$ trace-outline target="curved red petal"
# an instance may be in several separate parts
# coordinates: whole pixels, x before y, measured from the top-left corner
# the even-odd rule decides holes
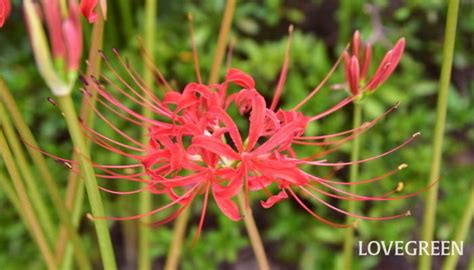
[[[262,134],[264,130],[265,116],[266,106],[265,99],[260,95],[258,95],[253,98],[252,103],[252,109],[249,120],[249,132],[248,137],[247,150],[251,150],[255,145],[258,140]]]
[[[98,0],[82,0],[80,4],[80,9],[82,13],[87,19],[89,23],[94,23],[97,19],[97,15],[94,11],[95,8],[98,3]]]
[[[242,71],[237,69],[232,68],[228,70],[226,77],[226,82],[231,82],[236,84],[246,89],[251,89],[255,88],[255,83],[252,77]]]
[[[359,62],[356,56],[352,56],[350,63],[349,72],[349,82],[350,90],[353,95],[358,95],[359,93],[359,81],[360,77]]]
[[[240,160],[240,156],[228,145],[223,143],[223,142],[216,138],[211,136],[201,135],[197,135],[199,136],[195,136],[192,140],[192,145],[189,147],[192,148],[196,147],[204,149],[212,153],[222,156],[236,160]]]
[[[216,196],[215,192],[213,191],[215,201],[216,201],[217,205],[222,212],[230,219],[234,221],[238,221],[242,218],[241,217],[239,210],[236,203],[229,198],[219,197],[221,196]]]
[[[263,208],[270,208],[274,205],[280,201],[288,198],[288,197],[287,193],[283,190],[276,195],[274,195],[270,197],[265,201],[261,201],[261,204]]]

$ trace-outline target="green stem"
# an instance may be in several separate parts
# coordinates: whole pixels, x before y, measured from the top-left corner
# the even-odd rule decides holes
[[[245,201],[245,196],[243,192],[238,194],[238,200],[243,217],[247,232],[260,270],[270,270],[270,265],[267,258],[264,247],[253,216],[252,211]]]
[[[181,250],[186,231],[187,223],[188,223],[191,211],[189,205],[178,217],[175,222],[173,228],[173,232],[172,241],[167,255],[164,270],[174,270],[178,269],[179,260],[181,255]]]
[[[471,184],[471,189],[468,203],[464,210],[463,216],[456,231],[454,238],[454,240],[460,247],[462,244],[462,240],[466,239],[472,220],[474,212],[474,185]],[[445,270],[455,270],[459,257],[459,253],[453,252],[453,254],[447,258],[444,263],[442,269]]]
[[[71,97],[69,96],[64,96],[58,97],[59,103],[63,112],[78,158],[81,172],[81,176],[84,180],[93,216],[98,217],[104,217],[105,215],[103,203],[99,191],[93,167],[92,166],[89,152],[80,129],[80,124]],[[116,266],[113,248],[108,228],[107,221],[103,219],[97,219],[94,222],[99,244],[100,251],[102,259],[103,267],[106,270],[118,268]]]
[[[85,77],[95,76],[98,79],[100,76],[101,58],[98,51],[102,48],[103,41],[104,23],[99,4],[99,10],[97,11],[98,17],[97,21],[93,24],[91,43],[88,59],[88,64]],[[68,180],[66,195],[66,205],[72,213],[74,226],[78,227],[79,221],[82,213],[82,209],[85,187],[78,174],[71,171]],[[84,86],[92,96],[90,97],[84,97],[81,106],[80,116],[89,126],[93,126],[94,119],[93,108],[95,105],[97,98],[97,93],[92,86]],[[71,256],[74,254],[66,248],[66,227],[61,227],[58,240],[56,244],[56,257],[59,262],[63,262],[61,265],[67,265],[63,261],[69,261]],[[72,161],[77,161],[77,157],[75,153],[73,153]],[[86,145],[89,147],[91,141],[87,140]],[[68,252],[65,256],[63,252]]]
[[[66,195],[67,198],[72,198],[72,202],[67,205],[72,213],[72,222],[75,228],[79,228],[79,223],[82,215],[85,193],[85,184],[81,181],[76,181],[76,187],[71,191],[76,193],[72,196],[70,191]],[[56,257],[61,264],[61,269],[73,269],[72,261],[73,251],[74,251],[71,243],[66,243],[66,237],[63,242],[58,242],[56,245]],[[61,247],[64,249],[66,247],[64,251],[60,253],[58,252]],[[59,256],[61,253],[61,257]]]
[[[145,7],[144,43],[144,47],[149,53],[150,61],[154,61],[155,47],[154,49],[155,39],[155,23],[157,11],[157,0],[146,0]],[[139,251],[138,266],[140,270],[146,270],[151,269],[150,240],[150,228],[147,226],[140,226],[138,239]],[[152,206],[152,197],[150,192],[141,192],[139,195],[139,213],[145,213],[150,211]],[[143,77],[146,86],[151,88],[153,81],[153,75],[146,65],[144,65]],[[148,128],[144,127],[142,131],[142,140],[146,145],[148,142]],[[148,118],[152,118],[153,116],[151,111],[148,107],[143,107],[143,115]],[[143,217],[142,222],[146,224],[150,223],[151,217]]]
[[[43,231],[42,230],[37,218],[34,213],[32,205],[29,199],[22,179],[13,159],[12,154],[2,130],[0,132],[0,152],[16,190],[20,204],[22,207],[24,215],[28,225],[31,229],[32,234],[38,246],[48,268],[53,270],[57,268],[54,258]]]
[[[48,172],[44,172],[43,170],[49,171],[43,163],[44,159],[35,156],[41,152],[35,148],[33,153],[30,153],[34,160],[36,158],[36,165],[40,165],[40,176],[43,176],[43,181],[46,186],[47,191],[59,216],[60,222],[64,225],[67,237],[72,240],[77,261],[82,269],[91,269],[91,265],[80,238],[70,219],[70,213],[66,207],[55,181],[52,178]],[[24,177],[31,191],[33,204],[40,209],[44,207],[42,200],[38,192],[37,182],[34,178],[29,169],[28,163],[13,128],[13,126],[4,109],[3,105],[0,105],[0,114],[2,124],[4,125],[5,133],[12,147],[14,153]],[[27,126],[23,126],[23,121],[18,121],[17,128],[21,136],[27,143],[31,143],[31,147],[37,147],[36,143],[31,132]],[[52,224],[44,223],[46,234],[50,236],[51,245],[54,243],[56,232]],[[5,95],[4,103],[11,106],[10,112],[16,112],[16,105],[13,100],[9,100],[9,95]],[[13,119],[16,123],[18,116],[15,117],[15,113],[12,113]],[[7,87],[0,83],[0,88]],[[41,214],[39,216],[40,220],[44,219]],[[9,90],[4,89],[6,93]]]
[[[343,261],[344,269],[352,269],[353,257],[353,250],[355,238],[353,228],[347,228],[345,232],[345,236],[343,250]],[[361,126],[362,120],[362,104],[355,101],[353,109],[353,128],[357,128]],[[351,149],[351,161],[355,161],[359,159],[360,149],[360,139],[357,135],[352,142]],[[353,164],[350,168],[350,182],[354,182],[358,180],[359,168],[358,164]],[[348,206],[348,212],[352,213],[356,213],[356,201],[350,199]],[[350,193],[355,194],[356,192],[356,185],[350,185],[349,190]],[[350,217],[347,217],[347,224],[354,224],[354,219]]]
[[[118,4],[119,4],[119,6],[121,18],[123,25],[122,30],[123,28],[123,33],[125,37],[132,37],[133,32],[134,34],[133,28],[133,24],[131,3],[129,0],[120,0]]]
[[[443,50],[443,58],[440,79],[440,87],[438,96],[437,113],[434,135],[433,148],[429,185],[438,181],[440,177],[440,173],[442,157],[442,148],[444,136],[447,105],[448,90],[450,85],[451,72],[453,59],[459,4],[459,0],[451,0],[449,2]],[[428,242],[432,241],[434,232],[436,208],[439,184],[437,184],[429,189],[425,203],[424,220],[422,230],[422,240]],[[431,269],[432,257],[428,255],[423,255],[420,259],[418,266],[420,270],[427,270]]]
[[[51,188],[53,190],[58,190],[58,188],[55,184],[56,182],[52,176],[51,173],[41,152],[36,149],[40,149],[40,148],[28,126],[24,120],[16,104],[15,100],[8,89],[2,78],[0,78],[0,96],[13,121],[13,125],[14,124],[22,140],[32,147],[27,147],[27,150],[32,158],[35,166],[39,171],[39,175],[48,185],[52,185]]]
[[[220,29],[217,43],[209,77],[208,84],[212,84],[217,82],[218,80],[220,67],[224,58],[226,46],[227,46],[228,37],[230,30],[234,13],[235,8],[236,0],[227,0],[221,25]]]
[[[14,157],[25,182],[30,198],[38,216],[38,219],[40,224],[44,230],[50,246],[54,243],[56,236],[56,229],[44,200],[40,192],[39,181],[33,177],[26,157],[19,141],[17,135],[7,114],[2,103],[0,101],[0,124],[2,125],[4,133],[9,143],[14,155]]]
[[[24,219],[25,224],[27,224],[26,219],[25,221],[24,211],[21,206],[22,206],[19,199],[17,194],[16,193],[7,176],[2,173],[0,173],[0,187],[2,191],[10,201],[15,209],[22,219]]]

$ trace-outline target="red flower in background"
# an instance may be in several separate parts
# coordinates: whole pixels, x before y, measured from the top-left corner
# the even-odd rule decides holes
[[[80,9],[82,13],[87,19],[89,23],[94,23],[97,19],[98,15],[97,14],[94,10],[99,2],[99,0],[82,0],[80,4]],[[100,6],[105,19],[106,10],[107,6],[106,4],[106,0],[100,0]]]
[[[4,24],[6,20],[9,16],[11,11],[11,5],[10,0],[0,0],[0,28],[3,27]]]
[[[76,1],[68,1],[68,13],[64,15],[61,11],[59,0],[54,0],[42,1],[38,3],[28,0],[24,3],[26,11],[28,5],[35,6],[34,12],[25,12],[28,25],[31,42],[37,60],[45,58],[49,56],[49,49],[53,59],[66,65],[61,65],[65,70],[74,71],[78,70],[82,53],[82,28],[79,15],[79,8]],[[36,24],[39,20],[41,11],[47,25],[49,42],[50,49],[41,47],[42,51],[37,51],[40,42],[42,42],[42,38],[38,38],[43,34]],[[45,64],[39,64],[40,67],[45,68]]]
[[[370,79],[366,78],[370,67],[372,56],[372,48],[371,44],[362,44],[360,37],[360,33],[356,31],[353,36],[352,45],[352,55],[347,51],[344,52],[345,71],[347,83],[352,94],[357,95],[365,91],[373,91],[381,85],[393,72],[397,66],[403,54],[405,45],[405,39],[401,38],[395,45],[393,48],[386,53],[383,59]]]
[[[307,166],[341,167],[366,162],[387,155],[411,142],[417,134],[412,136],[402,144],[380,155],[353,162],[328,162],[327,155],[335,151],[348,141],[369,129],[387,114],[396,109],[396,105],[377,118],[356,128],[333,134],[311,136],[305,135],[308,123],[318,120],[351,103],[357,96],[349,97],[323,112],[313,115],[306,115],[299,111],[325,84],[343,57],[338,60],[326,77],[308,96],[293,108],[287,110],[277,107],[287,75],[289,44],[277,86],[270,107],[255,86],[255,82],[251,76],[237,69],[229,69],[223,83],[207,85],[193,82],[186,85],[182,91],[175,90],[164,78],[158,69],[153,67],[164,93],[161,99],[154,95],[132,67],[114,50],[115,55],[128,76],[123,78],[102,53],[103,58],[114,79],[103,73],[102,82],[94,77],[82,78],[84,84],[98,93],[98,107],[93,107],[97,116],[124,140],[117,140],[100,133],[83,123],[88,137],[97,145],[135,161],[131,164],[121,165],[108,165],[94,164],[95,168],[104,172],[96,175],[105,179],[123,179],[147,184],[144,188],[131,191],[115,191],[101,186],[102,190],[116,194],[131,194],[139,192],[149,192],[168,195],[171,202],[150,212],[128,217],[108,217],[117,220],[135,219],[160,212],[175,205],[180,205],[177,210],[154,224],[158,225],[173,220],[199,195],[203,194],[203,204],[198,233],[202,227],[210,194],[224,215],[235,221],[241,218],[240,212],[234,200],[238,193],[243,193],[247,199],[249,192],[262,191],[268,198],[260,203],[266,209],[290,196],[308,212],[322,222],[338,227],[347,227],[352,225],[334,223],[318,215],[300,199],[299,194],[312,198],[332,210],[361,219],[380,220],[395,218],[409,214],[405,213],[386,217],[369,217],[350,213],[323,199],[324,196],[341,200],[382,201],[401,199],[416,195],[418,193],[395,197],[390,195],[400,190],[401,184],[396,189],[376,197],[350,193],[339,187],[346,185],[362,185],[382,180],[407,166],[403,164],[376,178],[352,182],[340,182],[313,175],[308,172]],[[148,127],[148,143],[144,144],[123,131],[107,118],[107,113],[111,113],[137,126]],[[149,119],[118,100],[120,96],[152,111],[155,117]],[[244,135],[228,111],[235,107],[248,122],[248,132]],[[325,147],[312,156],[299,156],[295,148],[298,145]],[[386,79],[387,70],[376,72]],[[92,94],[84,89],[85,97],[89,98]],[[389,53],[390,59],[381,63],[393,62]],[[400,50],[395,49],[398,60]],[[144,172],[135,172],[142,167]]]
[[[69,12],[66,17],[62,17],[60,9],[59,0],[51,0],[42,2],[43,13],[47,24],[51,46],[52,55],[54,59],[61,59],[65,60],[70,70],[78,70],[82,52],[82,28],[79,16],[79,7],[75,1],[70,1],[69,6]]]

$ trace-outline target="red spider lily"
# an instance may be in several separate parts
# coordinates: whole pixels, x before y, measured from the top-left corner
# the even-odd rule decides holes
[[[9,16],[11,11],[11,5],[10,0],[0,0],[0,28],[3,27],[4,24],[6,20]]]
[[[82,52],[82,28],[79,15],[79,6],[75,0],[68,1],[68,10],[67,14],[62,14],[59,0],[50,0],[37,3],[30,0],[24,0],[23,5],[31,43],[39,71],[55,95],[65,95],[70,93],[73,84],[76,79]],[[45,18],[48,30],[49,45],[41,23],[41,17]],[[39,16],[42,10],[43,16]]]
[[[352,55],[347,51],[344,52],[345,72],[347,82],[350,90],[353,95],[358,95],[362,92],[367,91],[373,91],[381,85],[393,72],[397,66],[403,54],[405,43],[405,39],[401,38],[392,49],[387,52],[372,77],[366,81],[372,58],[372,48],[371,44],[362,44],[359,32],[357,31],[353,34],[352,47]]]
[[[60,10],[59,0],[50,0],[41,2],[49,33],[49,38],[51,46],[52,55],[54,59],[65,60],[69,70],[77,70],[79,66],[79,62],[82,54],[82,29],[79,17],[79,11],[77,3],[74,1],[69,1],[69,12],[66,17],[63,17]]]
[[[99,0],[82,0],[80,4],[80,9],[82,13],[87,19],[89,23],[94,23],[97,19],[97,15],[94,11],[99,1]],[[106,10],[107,6],[106,4],[106,0],[100,0],[100,6],[104,17],[105,19]]]
[[[74,1],[69,1],[69,10],[67,16],[63,16],[61,13],[59,0],[50,0],[48,1],[42,1],[41,6],[48,30],[51,52],[54,60],[61,62],[66,62],[68,70],[75,71],[78,69],[82,51],[82,29],[79,17],[79,11],[77,3]],[[28,11],[26,18],[29,24],[30,35],[33,47],[37,46],[38,36],[40,34],[31,27],[32,20],[37,19],[32,17],[40,17],[39,14],[31,14]],[[36,12],[40,12],[41,8],[36,8]],[[27,5],[29,1],[25,1],[25,10]]]
[[[120,220],[136,219],[157,213],[179,204],[179,209],[154,224],[158,225],[173,220],[200,194],[204,194],[201,218],[198,227],[198,234],[202,227],[210,195],[224,215],[236,222],[242,217],[234,199],[242,191],[247,199],[249,192],[262,191],[268,198],[261,202],[262,207],[269,208],[290,196],[307,211],[318,220],[336,227],[347,227],[355,225],[338,224],[321,217],[302,201],[298,194],[302,194],[337,212],[367,220],[382,220],[402,217],[409,212],[386,217],[369,217],[347,212],[324,200],[323,196],[341,200],[386,201],[412,197],[418,193],[395,197],[390,196],[401,189],[399,184],[397,189],[375,197],[350,193],[337,186],[346,185],[362,185],[382,180],[407,166],[403,164],[393,170],[375,178],[353,182],[339,182],[310,174],[302,167],[315,166],[327,166],[336,168],[370,161],[389,154],[414,140],[416,134],[397,147],[377,156],[353,162],[329,162],[324,159],[330,153],[338,149],[346,142],[366,131],[386,115],[397,108],[398,104],[379,117],[354,129],[332,134],[312,136],[305,135],[308,123],[318,120],[351,103],[357,97],[349,97],[323,112],[313,115],[306,115],[298,110],[322,88],[339,64],[341,56],[324,80],[302,101],[292,109],[287,110],[277,107],[287,73],[290,42],[288,45],[282,70],[270,107],[255,86],[254,78],[238,69],[229,68],[223,82],[218,84],[188,83],[181,92],[176,90],[165,80],[158,68],[153,67],[164,93],[162,98],[157,97],[144,83],[136,71],[113,49],[114,54],[127,76],[122,77],[105,56],[101,54],[113,78],[103,73],[101,82],[94,77],[81,78],[87,88],[97,92],[99,107],[94,107],[97,117],[124,139],[117,140],[100,133],[83,123],[86,135],[97,145],[136,162],[125,165],[106,165],[93,163],[94,167],[103,172],[96,175],[105,179],[123,179],[147,184],[144,188],[131,191],[115,191],[101,186],[104,191],[116,194],[129,194],[144,192],[167,195],[172,202],[150,212],[128,217],[93,217]],[[108,119],[101,107],[135,125],[148,127],[148,143],[144,144],[123,131]],[[248,116],[248,131],[245,138],[228,110],[235,106],[244,117]],[[155,118],[147,118],[118,100],[120,96],[150,110],[155,114]],[[295,145],[321,146],[326,148],[312,156],[302,157],[296,153]],[[85,99],[90,100],[91,93],[84,89]],[[133,171],[140,168],[144,169],[140,174]],[[279,189],[275,196],[270,190]],[[197,67],[197,77],[201,78]]]

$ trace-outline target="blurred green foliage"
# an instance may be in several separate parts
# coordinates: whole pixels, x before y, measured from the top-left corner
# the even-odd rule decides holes
[[[430,167],[432,131],[434,126],[437,84],[440,67],[446,6],[444,1],[405,0],[341,1],[315,0],[311,1],[269,0],[265,1],[239,1],[230,38],[235,42],[232,65],[252,75],[256,80],[258,89],[270,100],[277,81],[285,49],[288,24],[295,24],[289,74],[281,103],[283,107],[290,108],[306,96],[325,76],[351,37],[352,30],[359,29],[364,39],[375,43],[374,56],[377,62],[396,40],[403,36],[407,39],[406,53],[394,75],[364,103],[364,120],[370,120],[381,114],[397,101],[401,101],[401,107],[362,137],[362,157],[374,156],[397,145],[419,130],[423,135],[416,142],[391,155],[362,165],[361,179],[374,178],[406,162],[409,167],[389,179],[359,188],[361,194],[380,195],[394,188],[399,181],[405,182],[405,193],[415,192],[426,186]],[[474,174],[474,103],[472,38],[474,30],[474,11],[467,1],[462,1],[456,46],[453,80],[449,98],[448,110],[436,238],[450,240],[467,200],[467,190]],[[13,15],[0,32],[0,72],[13,92],[26,119],[41,145],[48,152],[67,157],[71,151],[71,144],[59,111],[45,100],[50,93],[36,71],[18,1],[14,1]],[[321,224],[290,200],[263,212],[255,197],[254,212],[272,262],[282,269],[329,269],[341,266],[341,245],[344,231]],[[194,18],[196,41],[200,57],[201,70],[206,78],[210,68],[224,5],[224,0],[206,1],[159,1],[159,15],[156,19],[156,64],[178,88],[195,79],[186,18],[186,13],[191,12]],[[200,209],[197,203],[183,254],[182,269],[211,269],[220,266],[225,268],[237,261],[243,265],[254,259],[242,225],[228,220],[211,204],[202,236],[196,246],[191,244]],[[362,221],[358,231],[361,240],[379,239],[396,240],[418,239],[423,207],[423,194],[407,200],[367,203],[361,206],[368,216],[382,216],[412,210],[412,217],[389,221]],[[105,50],[110,55],[111,47],[117,47],[138,71],[143,69],[139,55],[140,37],[143,27],[143,1],[109,1],[109,11],[105,34]],[[0,265],[2,269],[39,269],[40,262],[36,248],[4,196],[0,191]],[[342,90],[330,90],[331,85],[343,82],[342,69],[338,69],[325,88],[304,107],[306,115],[314,115],[348,95]],[[321,134],[345,130],[351,127],[351,108],[347,107],[312,125],[310,131]],[[152,246],[157,265],[161,265],[171,239],[171,225],[154,229]],[[136,213],[136,196],[124,198],[104,194],[107,198],[107,210],[112,215]],[[357,258],[357,269],[367,269],[383,263],[379,257]],[[122,157],[102,151],[94,151],[97,161],[120,162]],[[329,219],[342,222],[342,216],[314,203],[313,208]],[[349,159],[349,144],[327,158],[333,161]],[[67,170],[51,161],[51,168],[66,187]],[[140,130],[121,121],[115,121],[121,129],[138,136]],[[113,225],[114,243],[118,244],[122,226],[117,223]],[[80,230],[85,233],[91,230],[91,226],[85,219]],[[347,170],[336,173],[336,179],[347,179]],[[301,147],[301,155],[313,153],[316,149]],[[325,175],[330,172],[316,168],[311,173]],[[414,258],[399,258],[414,266]],[[86,43],[91,26],[85,23]],[[119,184],[121,188],[132,188],[131,183]],[[75,97],[79,105],[81,95],[76,90]],[[129,101],[125,101],[130,107],[135,106]],[[111,131],[105,135],[115,136]]]

